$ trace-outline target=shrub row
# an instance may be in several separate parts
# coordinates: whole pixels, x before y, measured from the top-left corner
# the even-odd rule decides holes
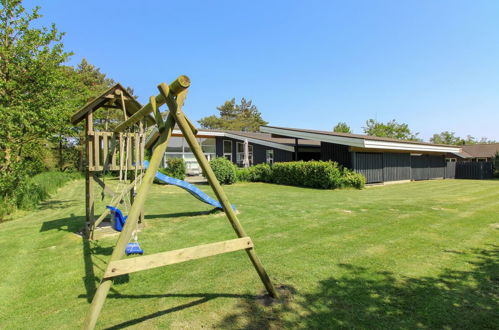
[[[295,185],[314,188],[328,189],[332,189],[348,187],[361,188],[365,185],[365,179],[362,175],[345,168],[340,167],[336,162],[328,161],[307,161],[309,162],[297,161],[299,162],[275,163],[272,167],[272,178],[273,182],[278,184]]]
[[[18,181],[19,183],[15,188],[4,192],[0,199],[0,221],[4,220],[4,217],[12,212],[16,209],[30,209],[34,207],[40,202],[46,199],[52,194],[56,192],[58,188],[62,186],[69,181],[82,177],[79,172],[46,172],[35,175],[34,177]]]
[[[237,181],[258,182],[263,182],[307,187],[325,189],[332,189],[348,187],[361,188],[365,186],[365,178],[364,176],[349,169],[339,166],[336,162],[328,161],[310,161],[306,162],[302,161],[275,163],[271,166],[267,164],[260,164],[247,168],[238,168],[228,160],[224,158],[218,158],[209,162],[217,178],[222,184],[231,184]]]

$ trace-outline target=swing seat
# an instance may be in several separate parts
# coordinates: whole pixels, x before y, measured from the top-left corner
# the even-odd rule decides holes
[[[127,256],[135,254],[139,254],[141,255],[145,252],[141,248],[138,242],[137,242],[128,243],[125,252]]]
[[[121,210],[112,206],[106,206],[111,212],[115,219],[113,227],[116,231],[121,232],[125,224],[127,217],[128,216],[124,216]]]

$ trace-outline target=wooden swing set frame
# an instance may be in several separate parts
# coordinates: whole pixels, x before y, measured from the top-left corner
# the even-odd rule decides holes
[[[114,133],[118,134],[146,119],[153,119],[158,128],[160,135],[153,150],[149,166],[144,174],[128,213],[128,217],[124,227],[118,238],[100,284],[96,291],[84,323],[84,329],[94,329],[112,284],[112,279],[117,276],[182,262],[240,250],[245,250],[265,287],[271,297],[276,298],[277,293],[269,277],[255,251],[253,243],[242,227],[225,193],[212,170],[196,138],[197,130],[185,115],[182,110],[190,82],[189,77],[181,75],[169,85],[163,83],[158,86],[159,94],[150,98],[148,104],[138,109],[115,128]],[[223,209],[238,238],[224,241],[131,258],[124,258],[126,247],[143,216],[144,203],[169,142],[175,123],[180,129]],[[100,170],[101,167],[87,167],[87,234],[91,237],[96,225],[102,221],[109,213],[105,211],[95,222],[93,218],[93,201],[89,202],[88,194],[91,171]],[[120,194],[115,194],[111,203],[116,203],[137,184],[132,181]],[[167,118],[163,119],[158,109],[163,104],[167,105],[169,111]],[[143,147],[141,151],[140,142],[135,151],[137,155],[136,161],[143,161]],[[91,144],[96,148],[107,143],[93,142],[87,140],[87,153],[92,154],[89,149]],[[86,118],[86,128],[91,127],[91,113]],[[92,218],[88,219],[90,204]]]

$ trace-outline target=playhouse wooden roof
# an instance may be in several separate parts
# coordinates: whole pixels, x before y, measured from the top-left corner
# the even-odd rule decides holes
[[[122,108],[120,90],[123,94],[123,98],[128,117],[132,115],[139,110],[143,106],[120,84],[118,83],[113,86],[95,98],[91,100],[76,112],[71,118],[71,123],[75,125],[82,121],[86,117],[88,113],[92,113],[100,108]],[[149,125],[155,123],[152,117],[146,116]]]

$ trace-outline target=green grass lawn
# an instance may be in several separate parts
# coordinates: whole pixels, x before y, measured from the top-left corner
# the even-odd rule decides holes
[[[256,250],[272,279],[287,296],[271,304],[264,296],[263,286],[245,253],[241,251],[132,274],[116,279],[98,322],[98,328],[255,328],[496,328],[499,324],[499,181],[446,180],[409,183],[356,190],[327,191],[257,183],[239,184],[225,187],[231,202],[237,205],[241,222],[255,244]],[[0,329],[28,328],[47,329],[80,328],[117,237],[109,237],[90,243],[74,234],[84,223],[84,185],[81,179],[65,186],[35,211],[15,213],[15,220],[0,224]],[[201,203],[179,188],[154,185],[146,205],[146,226],[140,234],[140,241],[147,254],[235,238],[232,228],[222,213],[209,214],[210,207]],[[96,214],[101,212],[104,202],[99,201]]]

